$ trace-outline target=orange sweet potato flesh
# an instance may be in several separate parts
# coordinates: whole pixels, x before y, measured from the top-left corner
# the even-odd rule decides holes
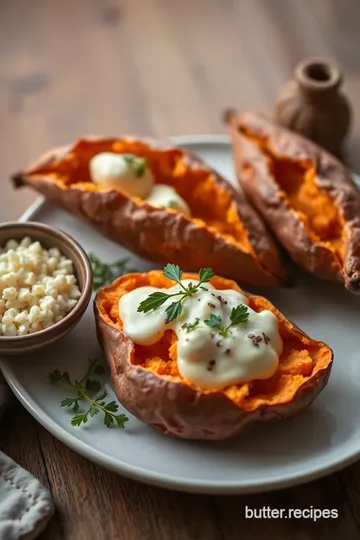
[[[164,288],[172,286],[173,282],[164,277],[160,271],[152,271],[147,274],[130,274],[118,278],[115,282],[99,291],[94,302],[94,307],[99,341],[104,351],[111,370],[114,389],[122,404],[142,421],[167,433],[186,438],[221,439],[233,436],[244,431],[253,423],[292,416],[309,405],[326,385],[330,372],[333,356],[331,349],[326,344],[311,339],[287,319],[265,298],[248,294],[241,290],[235,282],[219,277],[212,278],[211,284],[219,290],[233,288],[248,296],[250,307],[257,311],[269,309],[279,318],[279,330],[284,343],[284,350],[280,358],[277,372],[269,379],[229,386],[221,391],[200,389],[181,377],[177,368],[177,336],[172,330],[168,330],[159,342],[151,346],[139,346],[123,333],[118,311],[118,302],[121,296],[136,288],[149,285]],[[184,274],[184,279],[199,279],[196,274]]]
[[[236,169],[239,182],[249,198],[294,260],[298,264],[320,278],[341,281],[352,293],[360,292],[360,193],[352,181],[346,168],[334,157],[313,143],[300,136],[274,124],[262,116],[254,113],[237,114],[229,111],[226,116],[232,141]]]
[[[237,191],[214,171],[197,158],[185,151],[150,139],[136,139],[127,137],[120,139],[108,139],[90,138],[78,140],[73,146],[54,149],[43,156],[33,165],[13,176],[15,187],[29,185],[63,208],[84,219],[105,235],[144,258],[160,263],[172,262],[190,270],[197,270],[201,267],[209,266],[219,273],[242,282],[259,285],[270,286],[288,281],[288,273],[282,265],[277,247],[257,213],[246,200],[242,191]],[[132,198],[119,191],[98,186],[92,183],[89,173],[89,161],[94,155],[106,151],[121,153],[129,153],[146,158],[157,182],[172,185],[187,202],[192,212],[192,219],[172,209],[154,208],[139,198]]]

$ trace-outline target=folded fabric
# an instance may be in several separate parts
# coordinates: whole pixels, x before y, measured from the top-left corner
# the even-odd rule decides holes
[[[54,508],[50,492],[35,478],[2,452],[0,452],[0,540],[32,540],[44,529],[53,513]]]
[[[0,451],[0,540],[33,540],[45,528],[54,511],[54,507],[50,492],[33,476],[18,465],[10,458]],[[0,418],[8,403],[11,393],[0,371]]]

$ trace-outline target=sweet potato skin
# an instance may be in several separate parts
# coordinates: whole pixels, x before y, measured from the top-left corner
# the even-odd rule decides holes
[[[157,263],[171,262],[191,270],[197,270],[202,266],[211,266],[217,273],[239,281],[255,285],[272,286],[289,282],[289,274],[282,265],[277,247],[257,213],[248,203],[243,192],[235,190],[230,184],[214,171],[211,172],[217,184],[230,195],[236,205],[239,216],[249,233],[249,241],[256,254],[257,258],[241,249],[239,245],[228,242],[220,235],[179,213],[153,207],[145,203],[129,198],[117,191],[95,192],[79,188],[75,184],[70,187],[65,187],[49,178],[46,174],[37,174],[36,170],[42,166],[57,162],[73,151],[76,145],[92,142],[101,144],[102,149],[110,146],[116,139],[82,139],[73,146],[56,148],[46,154],[28,168],[13,176],[13,182],[16,187],[27,185],[37,190],[47,198],[64,209],[84,219],[104,235],[142,257]],[[140,144],[145,144],[157,152],[171,153],[173,151],[182,152],[183,157],[192,169],[205,168],[210,170],[204,163],[184,150],[174,149],[162,143],[149,139],[139,139]]]
[[[284,128],[274,124],[261,115],[254,113],[237,114],[229,111],[227,116],[238,180],[249,198],[268,224],[295,262],[319,278],[340,281],[352,292],[360,293],[360,195],[347,170],[340,161],[312,142]],[[316,169],[316,184],[320,190],[328,194],[344,219],[345,225],[344,229],[346,242],[344,261],[340,262],[336,255],[320,243],[314,242],[309,236],[304,225],[295,212],[288,208],[272,175],[265,157],[258,146],[243,134],[244,129],[268,140],[267,144],[276,155],[294,160],[307,160],[314,164]]]
[[[204,394],[184,384],[159,375],[131,362],[134,352],[134,343],[121,330],[107,322],[102,315],[97,302],[100,290],[94,301],[94,310],[98,341],[104,353],[111,372],[113,386],[116,394],[122,405],[141,421],[166,434],[185,439],[222,440],[244,433],[256,423],[279,420],[294,416],[310,405],[327,384],[330,373],[333,356],[331,349],[331,359],[325,369],[319,370],[309,381],[305,381],[298,389],[293,399],[283,403],[259,407],[252,411],[244,410],[221,392]],[[296,325],[287,322],[295,335],[306,335]]]

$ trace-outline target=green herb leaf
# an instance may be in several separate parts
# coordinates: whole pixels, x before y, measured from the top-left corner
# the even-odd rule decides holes
[[[207,319],[204,321],[207,326],[214,328],[222,328],[222,319],[220,316],[213,314],[211,314],[208,319]]]
[[[141,177],[143,176],[148,165],[148,163],[146,159],[142,158],[138,158],[134,167],[134,172],[136,177]]]
[[[192,331],[199,325],[200,319],[198,318],[197,317],[193,323],[188,323],[185,328],[186,328],[186,333],[188,333]]]
[[[124,415],[115,415],[119,408],[119,404],[114,400],[106,403],[105,399],[109,393],[105,389],[95,398],[90,397],[86,392],[92,392],[100,390],[101,386],[99,381],[90,378],[91,373],[96,372],[99,374],[103,371],[103,367],[99,365],[97,359],[93,359],[89,361],[89,366],[85,374],[81,380],[72,382],[68,372],[62,372],[55,370],[48,375],[49,381],[52,383],[60,382],[71,387],[78,397],[70,398],[64,398],[61,402],[61,407],[70,407],[75,414],[71,420],[71,426],[79,426],[88,422],[88,416],[93,417],[101,411],[104,413],[104,422],[108,427],[115,423],[122,429],[125,423],[129,419]],[[86,400],[89,405],[88,411],[80,411],[80,406],[79,402],[84,403]]]
[[[165,311],[166,315],[165,324],[166,322],[166,324],[179,317],[182,312],[182,305],[181,300],[178,301],[173,303],[168,306]]]
[[[55,371],[49,373],[48,377],[51,383],[63,382],[63,383],[71,385],[69,373],[67,372],[61,372],[58,370],[53,370]]]
[[[103,400],[108,396],[108,392],[105,390],[104,389],[103,393],[96,398],[96,401],[99,402]]]
[[[130,154],[123,154],[123,157],[124,161],[132,167],[135,175],[136,177],[140,177],[144,175],[145,170],[148,165],[148,163],[146,159]]]
[[[214,314],[210,315],[209,319],[204,321],[209,327],[216,328],[222,336],[226,337],[229,329],[233,326],[237,324],[243,323],[247,321],[249,316],[249,312],[247,306],[241,304],[232,309],[230,316],[230,324],[227,326],[224,325],[221,317]]]
[[[106,411],[111,412],[117,412],[117,411],[119,407],[118,403],[115,402],[117,401],[113,401],[109,403],[105,406]]]
[[[89,391],[96,391],[100,390],[101,386],[100,382],[97,380],[86,379],[85,388]]]
[[[89,413],[92,418],[93,417],[97,414],[99,413],[99,409],[96,405],[92,404],[89,410]]]
[[[163,275],[169,279],[178,282],[176,283],[180,283],[183,274],[178,265],[170,264],[170,263],[165,266],[163,271]]]
[[[232,324],[230,325],[234,325],[247,322],[249,317],[249,311],[247,306],[243,304],[240,304],[232,309],[230,316],[230,319]]]
[[[199,285],[206,282],[209,282],[211,278],[215,275],[211,268],[205,267],[207,268],[201,268],[199,272],[200,281]]]
[[[74,402],[77,402],[77,399],[75,398],[66,398],[61,401],[61,407],[68,407],[73,406]]]
[[[187,286],[187,290],[190,295],[198,290],[198,285],[193,285],[193,284],[191,281]]]
[[[167,299],[174,296],[180,296],[180,299],[176,302],[174,302],[166,308],[166,318],[165,322],[168,323],[177,318],[182,312],[184,300],[198,291],[201,287],[201,283],[209,281],[214,274],[210,268],[204,268],[199,271],[200,278],[200,282],[194,285],[191,281],[186,287],[181,280],[183,273],[178,265],[168,263],[163,270],[163,275],[169,279],[176,282],[180,285],[182,290],[173,294],[169,294],[159,291],[151,294],[139,304],[137,311],[140,312],[145,312],[155,310],[162,306]]]
[[[127,164],[133,164],[137,157],[131,154],[123,154],[122,156],[124,160]]]
[[[82,414],[75,415],[71,420],[71,425],[74,426],[79,426],[83,423],[86,424],[88,419],[88,414],[86,413],[80,413]]]
[[[135,271],[129,267],[129,258],[125,258],[108,264],[100,260],[97,256],[90,252],[88,255],[92,267],[93,273],[93,288],[95,291],[104,286],[110,283],[120,276],[130,272]]]
[[[150,311],[158,309],[170,296],[171,295],[158,291],[153,293],[152,293],[144,300],[139,304],[137,311],[146,313]]]
[[[114,421],[114,416],[105,411],[104,418],[104,423],[107,427],[111,427],[111,425]]]
[[[177,201],[175,200],[171,200],[166,204],[166,208],[174,209],[178,209],[179,206]]]
[[[124,429],[125,428],[125,424],[129,419],[123,414],[119,414],[121,415],[115,415],[114,417],[117,424],[120,429]]]
[[[61,372],[58,370],[54,370],[54,371],[49,373],[48,377],[51,383],[53,384],[58,382],[61,381],[62,377],[61,376]]]
[[[62,372],[61,374],[61,378],[62,382],[69,383],[70,383],[70,377],[68,372]]]
[[[73,404],[72,410],[74,413],[78,412],[80,408],[79,401],[80,400],[76,399],[74,401],[74,406]]]

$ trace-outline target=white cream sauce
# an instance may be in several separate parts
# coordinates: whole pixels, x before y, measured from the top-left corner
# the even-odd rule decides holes
[[[208,283],[204,283],[206,291],[201,289],[183,302],[183,311],[179,318],[167,324],[165,322],[165,309],[173,302],[178,300],[181,296],[175,296],[167,300],[159,309],[146,313],[137,311],[139,304],[151,294],[158,291],[173,294],[182,290],[178,284],[168,290],[149,286],[137,288],[121,297],[119,304],[119,314],[123,324],[124,332],[138,345],[149,345],[157,343],[167,329],[172,329],[178,337],[177,350],[178,371],[183,378],[204,389],[221,389],[232,384],[237,384],[256,379],[267,379],[275,373],[283,347],[283,343],[278,331],[278,320],[272,312],[267,310],[258,313],[248,307],[249,316],[247,321],[231,327],[228,331],[226,337],[222,336],[216,328],[211,328],[204,322],[211,314],[220,316],[225,326],[230,324],[230,316],[232,309],[242,304],[248,305],[247,298],[236,290],[218,290]],[[199,322],[193,330],[189,331],[187,325],[194,323],[199,318]],[[186,287],[190,280],[182,280]],[[193,284],[199,283],[193,280]]]

